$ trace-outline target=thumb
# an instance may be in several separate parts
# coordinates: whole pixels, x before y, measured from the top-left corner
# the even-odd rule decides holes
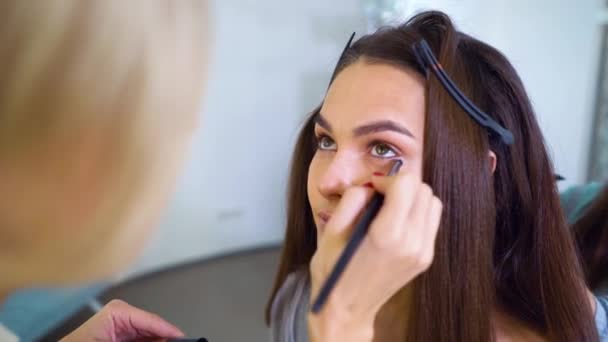
[[[422,184],[422,181],[415,175],[403,171],[394,176],[382,176],[375,174],[372,177],[372,183],[376,191],[383,194],[385,199],[383,207],[384,211],[389,211],[402,212],[407,215]]]
[[[116,336],[120,339],[127,339],[147,337],[172,338],[184,337],[184,333],[179,329],[158,316],[158,315],[144,311],[119,300],[114,300],[108,304],[107,308],[110,312],[112,319],[114,323]]]

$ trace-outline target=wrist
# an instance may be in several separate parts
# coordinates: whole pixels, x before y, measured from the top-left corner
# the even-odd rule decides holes
[[[363,317],[359,317],[343,311],[325,307],[322,313],[316,314],[308,313],[308,327],[310,340],[314,342],[339,341],[366,342],[372,341],[374,334],[374,315]]]

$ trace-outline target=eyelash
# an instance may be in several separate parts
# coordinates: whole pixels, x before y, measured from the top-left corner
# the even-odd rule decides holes
[[[399,157],[401,153],[398,148],[395,147],[391,144],[378,140],[374,140],[368,144],[368,149],[371,153],[375,147],[382,145],[389,149],[394,155],[389,157],[373,156],[373,157],[377,158],[390,160]],[[335,141],[330,137],[326,134],[321,133],[316,135],[315,138],[316,149],[322,151],[332,151],[334,150],[324,149],[319,146],[324,139],[330,139],[335,145]]]
[[[328,139],[332,141],[335,145],[335,143],[328,135],[324,134],[319,134],[315,135],[315,145],[317,150],[326,151],[328,150],[321,148],[321,143],[324,139]]]
[[[396,158],[400,156],[400,151],[392,145],[383,141],[375,140],[368,145],[368,149],[371,153],[377,146],[384,146],[390,150],[390,152],[395,155],[393,155],[389,157],[378,156],[374,156],[374,157],[384,159],[392,159]]]

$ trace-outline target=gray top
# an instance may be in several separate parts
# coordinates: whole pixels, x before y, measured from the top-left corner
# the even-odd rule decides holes
[[[307,323],[307,312],[309,311],[310,293],[310,278],[307,271],[303,270],[291,274],[287,277],[284,283],[277,293],[273,302],[271,310],[270,324],[271,334],[271,341],[276,342],[304,342],[308,341]]]
[[[278,291],[272,306],[271,313],[271,341],[276,342],[307,342],[308,340],[306,315],[309,310],[310,294],[310,279],[307,271],[299,271],[289,275],[283,285]],[[600,342],[608,342],[608,294],[601,294],[596,297],[597,302],[595,319],[600,338]]]
[[[598,328],[600,338],[600,342],[608,342],[608,295],[602,295],[597,297],[597,304],[595,320],[596,320],[596,325]]]

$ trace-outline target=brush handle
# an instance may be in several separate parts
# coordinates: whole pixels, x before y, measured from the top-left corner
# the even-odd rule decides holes
[[[329,276],[323,285],[317,297],[312,306],[311,311],[316,314],[321,310],[346,267],[352,258],[354,254],[369,231],[369,226],[380,210],[384,201],[384,196],[376,191],[358,222],[356,224],[351,237],[337,261]],[[393,165],[388,175],[391,176],[396,174],[399,170],[403,163],[401,160],[397,160]]]
[[[350,239],[336,263],[336,264],[329,276],[325,282],[312,306],[312,313],[318,313],[322,308],[350,260],[367,234],[371,222],[380,210],[384,199],[383,195],[376,193],[372,198],[368,206],[360,219],[357,223]]]

